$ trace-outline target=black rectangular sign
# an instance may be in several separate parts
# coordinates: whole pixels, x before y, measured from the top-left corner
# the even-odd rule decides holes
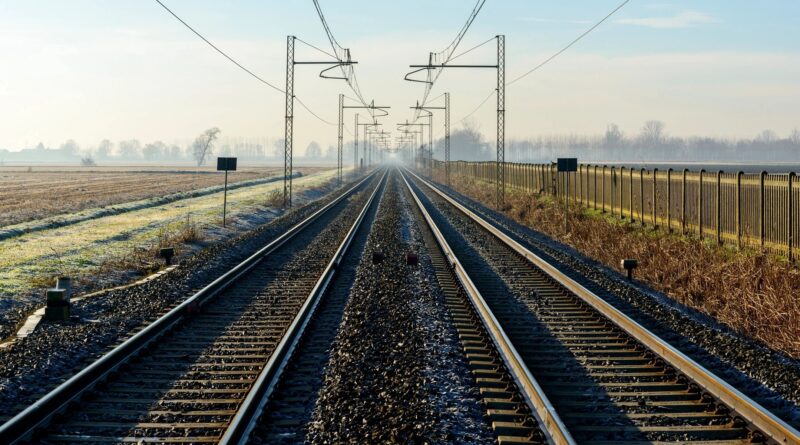
[[[217,157],[217,171],[237,171],[237,157]]]
[[[578,167],[577,158],[557,158],[557,172],[576,172]]]

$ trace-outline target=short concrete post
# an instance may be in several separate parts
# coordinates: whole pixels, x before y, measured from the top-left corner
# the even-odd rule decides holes
[[[70,314],[70,307],[69,300],[65,297],[66,293],[64,289],[48,289],[46,292],[46,304],[44,318],[49,321],[65,321],[69,320]]]

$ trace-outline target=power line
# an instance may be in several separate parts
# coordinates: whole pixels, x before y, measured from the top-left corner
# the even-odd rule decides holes
[[[432,55],[431,64],[442,65],[447,63],[453,58],[453,54],[468,30],[474,21],[484,5],[486,0],[477,0],[477,1],[465,23],[450,44],[444,50]],[[438,70],[435,76],[431,75],[431,70],[427,70],[427,74],[425,90],[421,103],[422,107],[426,105],[431,91],[435,83],[440,76],[443,70]],[[415,110],[412,121],[415,122],[419,117],[419,110]]]
[[[370,109],[365,101],[356,77],[354,65],[350,64],[345,64],[343,57],[347,58],[346,62],[350,62],[350,54],[348,49],[342,47],[338,42],[333,34],[331,29],[328,24],[318,0],[313,0],[313,3],[335,55],[335,58],[342,63],[340,67],[347,84],[356,95],[360,101],[367,109],[370,115],[374,118],[374,110]]]
[[[339,60],[337,56],[330,53],[320,48],[301,39],[297,37],[295,37],[296,40],[334,59],[335,59]]]
[[[527,76],[540,69],[573,46],[597,28],[625,6],[631,0],[625,0],[608,14],[583,33],[573,40],[567,45],[533,68],[525,73],[506,83],[505,85],[509,86]],[[478,106],[465,116],[458,121],[462,122],[477,112],[497,91],[493,89],[490,93]],[[487,43],[488,41],[467,51],[468,52],[473,50]],[[455,56],[458,57],[466,53],[466,52]]]
[[[462,122],[470,117],[478,111],[496,92],[496,90],[492,90],[488,96],[474,109],[468,114],[459,120],[459,122]]]
[[[591,27],[560,50],[530,70],[516,78],[506,83],[506,86],[511,85],[541,68],[560,55],[593,31],[617,12],[630,2],[630,0],[625,0],[618,6],[602,19],[596,23]]]
[[[242,65],[211,42],[182,19],[159,0],[154,0],[175,18],[210,46],[220,54],[226,58],[231,62],[259,81],[265,84],[275,90],[286,95],[285,91],[260,77]]]
[[[260,82],[277,91],[285,95],[286,93],[284,90],[267,81],[250,70],[241,64],[215,45],[196,30],[164,4],[161,0],[154,0],[176,19],[216,51],[245,72]],[[330,125],[337,125],[322,118],[313,111],[298,98],[300,97],[295,97],[302,107],[319,120]]]
[[[295,100],[307,111],[319,120],[324,123],[332,126],[336,126],[337,124],[329,121],[321,117],[309,108],[299,97],[295,96]]]
[[[479,48],[483,46],[496,39],[496,36],[494,36],[489,39],[455,56],[450,59],[450,61],[452,61],[458,58]]]

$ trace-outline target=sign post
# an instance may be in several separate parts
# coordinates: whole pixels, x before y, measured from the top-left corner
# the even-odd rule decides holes
[[[217,171],[224,171],[225,173],[224,191],[223,210],[223,228],[226,224],[227,191],[228,171],[236,171],[237,167],[237,157],[217,157]]]
[[[557,173],[563,173],[566,177],[564,199],[565,204],[564,215],[564,226],[565,232],[569,232],[568,219],[569,206],[568,205],[569,195],[570,172],[577,172],[577,158],[557,158]]]

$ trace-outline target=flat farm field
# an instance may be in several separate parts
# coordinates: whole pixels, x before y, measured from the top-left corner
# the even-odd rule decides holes
[[[210,187],[222,185],[224,173],[215,171],[215,167],[203,167],[197,168],[188,166],[172,167],[133,166],[85,167],[34,166],[30,167],[0,167],[0,227],[12,225],[54,216],[72,213],[86,209],[102,207]],[[229,184],[274,176],[282,173],[282,167],[243,167],[238,171],[229,173]],[[321,169],[317,168],[299,168],[302,173],[307,174]]]

